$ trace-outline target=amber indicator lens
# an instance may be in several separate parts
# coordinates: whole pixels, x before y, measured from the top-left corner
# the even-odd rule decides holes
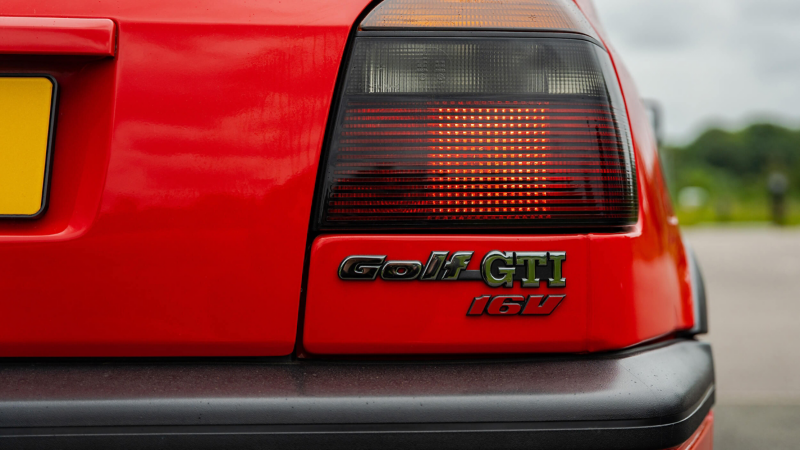
[[[594,30],[572,0],[390,0],[379,3],[360,25],[360,30],[496,30],[561,31],[581,33],[596,37]]]
[[[356,40],[327,160],[320,225],[322,230],[495,228],[602,228],[626,226],[636,222],[638,214],[634,166],[625,111],[605,51],[589,41],[566,39],[489,38],[360,38]]]

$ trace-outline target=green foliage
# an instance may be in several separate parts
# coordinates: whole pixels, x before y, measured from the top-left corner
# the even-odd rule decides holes
[[[732,132],[719,129],[709,129],[686,147],[666,147],[661,150],[671,191],[679,217],[684,224],[712,221],[767,221],[771,219],[770,198],[767,181],[770,173],[777,172],[784,174],[789,180],[788,202],[789,206],[789,223],[800,223],[800,211],[797,207],[800,203],[800,130],[794,130],[771,124],[754,124],[742,130]],[[677,200],[681,189],[692,186],[704,188],[708,193],[707,203],[699,208],[683,208]]]

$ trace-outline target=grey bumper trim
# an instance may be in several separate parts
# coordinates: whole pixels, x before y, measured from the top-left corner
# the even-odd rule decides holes
[[[614,354],[467,362],[388,362],[208,363],[17,363],[0,365],[0,448],[74,447],[133,448],[357,448],[418,448],[501,449],[554,447],[581,449],[664,449],[686,441],[707,415],[714,401],[714,375],[711,351],[707,344],[689,340],[678,341]]]

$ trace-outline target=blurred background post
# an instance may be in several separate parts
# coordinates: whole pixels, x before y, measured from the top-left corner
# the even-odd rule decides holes
[[[800,0],[594,0],[609,35],[611,45],[621,55],[646,101],[659,143],[662,163],[681,228],[696,252],[705,275],[709,299],[710,333],[703,338],[714,343],[717,381],[715,448],[723,450],[754,449],[800,449],[800,272],[800,60]]]
[[[772,201],[772,220],[775,225],[786,225],[786,197],[789,185],[788,179],[782,172],[772,172],[769,176],[768,181],[768,185]]]

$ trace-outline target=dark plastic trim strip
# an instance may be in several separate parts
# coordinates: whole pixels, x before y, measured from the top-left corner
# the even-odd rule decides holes
[[[5,448],[244,448],[368,448],[507,449],[540,448],[652,450],[677,446],[689,438],[706,416],[714,402],[714,370],[709,344],[679,339],[671,343],[611,354],[462,362],[407,362],[181,363],[17,363],[0,365],[0,447]]]
[[[695,323],[692,329],[686,331],[684,334],[688,336],[693,336],[703,334],[707,334],[709,330],[706,292],[704,280],[696,255],[691,246],[685,244],[686,253],[689,267],[693,300]]]
[[[359,30],[356,34],[357,37],[379,37],[396,38],[411,37],[456,38],[520,38],[569,39],[584,40],[592,43],[598,46],[604,50],[607,50],[604,44],[598,40],[590,36],[578,33],[566,32],[540,31],[522,31],[474,30],[466,31],[452,30],[430,31],[387,31],[383,30],[379,31],[367,31]]]

